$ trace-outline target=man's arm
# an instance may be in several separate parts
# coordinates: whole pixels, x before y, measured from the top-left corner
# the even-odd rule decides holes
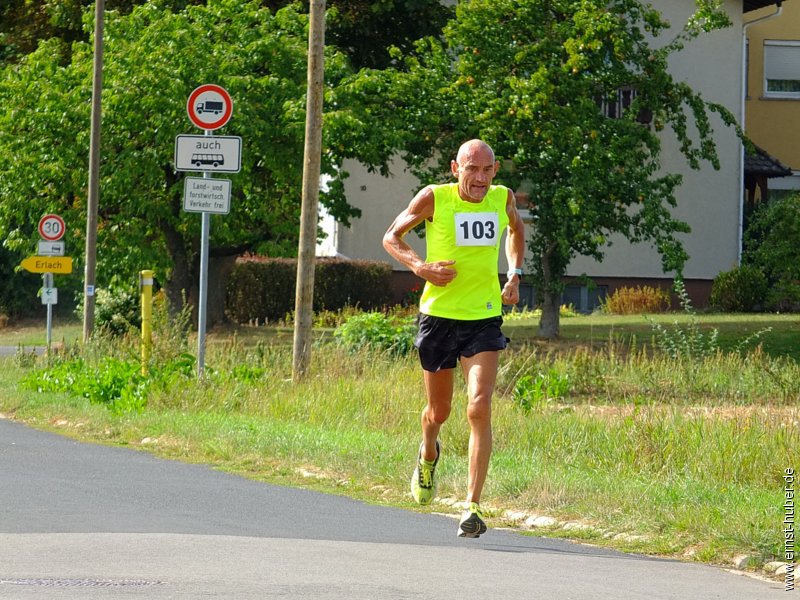
[[[524,225],[517,209],[516,202],[513,192],[509,189],[506,210],[509,219],[508,232],[506,243],[506,255],[510,269],[522,268],[524,257],[525,242]],[[519,302],[519,290],[520,276],[515,274],[509,277],[502,291],[502,299],[504,304],[515,304]]]
[[[387,252],[399,262],[409,268],[413,273],[437,286],[444,286],[451,282],[456,276],[456,270],[451,267],[456,261],[441,261],[433,263],[426,263],[403,238],[406,233],[425,220],[434,216],[434,192],[429,186],[419,192],[410,202],[408,207],[398,215],[383,237],[383,245]]]

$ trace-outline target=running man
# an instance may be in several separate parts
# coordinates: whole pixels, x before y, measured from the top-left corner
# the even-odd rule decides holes
[[[486,531],[480,507],[480,498],[487,474],[492,447],[491,403],[498,367],[499,351],[506,347],[507,340],[501,331],[503,304],[516,304],[519,300],[519,287],[524,250],[524,230],[513,192],[507,188],[491,183],[499,167],[491,147],[481,140],[471,140],[461,146],[450,168],[458,183],[427,186],[418,193],[392,223],[383,239],[384,247],[390,255],[426,281],[420,301],[419,331],[415,343],[419,351],[428,403],[422,413],[422,440],[411,484],[412,496],[421,505],[432,503],[436,491],[435,470],[440,457],[439,430],[450,414],[454,385],[454,372],[459,359],[468,390],[467,417],[470,429],[467,498],[469,508],[462,516],[458,531],[459,537],[478,537]],[[403,239],[406,233],[424,221],[426,230],[427,257],[424,261]],[[498,275],[500,240],[506,227],[508,231],[505,250],[510,268],[507,282],[501,291]]]

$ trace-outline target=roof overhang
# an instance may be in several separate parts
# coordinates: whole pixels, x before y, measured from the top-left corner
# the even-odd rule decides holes
[[[782,163],[763,149],[753,144],[752,152],[745,152],[744,166],[745,174],[753,176],[762,176],[768,178],[792,176],[792,169]]]
[[[743,0],[743,12],[748,12],[762,8],[772,5],[780,4],[781,2],[778,0]]]

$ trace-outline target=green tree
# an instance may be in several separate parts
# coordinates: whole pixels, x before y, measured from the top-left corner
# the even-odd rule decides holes
[[[174,136],[196,131],[186,116],[186,100],[197,84],[216,82],[229,90],[234,102],[233,119],[220,133],[243,137],[242,170],[233,179],[230,215],[212,217],[209,320],[221,315],[219,281],[234,257],[247,250],[273,255],[291,255],[296,252],[299,215],[306,90],[307,17],[291,6],[274,13],[256,1],[214,0],[205,5],[172,12],[168,2],[151,1],[126,16],[112,13],[107,16],[98,255],[98,285],[135,281],[139,268],[154,268],[166,287],[173,308],[181,308],[183,296],[194,297],[198,277],[200,217],[182,210],[183,174],[173,171]],[[0,113],[0,152],[5,158],[0,175],[0,234],[8,248],[24,253],[34,245],[36,223],[43,212],[60,212],[68,222],[68,254],[80,255],[84,240],[92,59],[89,43],[75,43],[70,62],[62,66],[56,51],[60,42],[50,39],[16,65],[6,67],[0,79],[0,103],[8,109]],[[349,72],[345,56],[329,47],[326,54],[327,103],[323,172],[331,181],[321,200],[335,216],[345,221],[354,214],[343,197],[341,160],[354,155],[370,164],[372,135],[347,108],[336,104],[338,83]],[[361,140],[350,148],[338,142],[335,135],[343,130]]]
[[[88,35],[83,25],[83,17],[87,10],[90,14],[96,0],[6,0],[0,7],[0,61],[16,62],[24,56],[34,51],[41,41],[56,38],[63,42],[59,50],[64,58],[68,58],[71,44],[76,41],[88,39]],[[142,4],[144,0],[106,0],[105,5],[106,9],[128,14],[136,4]],[[174,0],[168,4],[175,9],[183,8],[189,3],[196,3],[203,0]]]
[[[670,75],[667,62],[688,40],[731,23],[717,0],[699,0],[695,14],[673,40],[655,45],[670,26],[656,10],[635,0],[470,0],[458,3],[456,18],[445,29],[443,41],[426,39],[394,71],[360,73],[357,87],[381,99],[372,111],[383,124],[393,124],[394,143],[423,180],[447,179],[450,161],[462,141],[479,136],[514,166],[499,173],[499,181],[530,194],[534,222],[528,229],[528,242],[533,258],[528,270],[543,303],[540,336],[558,336],[562,278],[572,258],[580,254],[600,259],[610,234],[621,234],[633,242],[651,241],[661,254],[665,271],[680,270],[687,257],[676,235],[690,228],[670,215],[681,176],[660,172],[660,130],[671,127],[691,168],[698,168],[704,160],[719,168],[709,113],[717,112],[728,125],[734,118],[723,107],[705,102],[700,95]],[[631,101],[624,113],[611,119],[600,107],[616,103],[622,93]]]
[[[385,68],[390,63],[389,47],[393,45],[409,51],[414,41],[428,35],[439,35],[453,9],[443,6],[439,0],[328,0],[327,37],[328,45],[335,45],[348,55],[355,67]],[[34,50],[40,41],[56,37],[64,42],[61,51],[66,58],[69,54],[70,44],[80,40],[86,41],[88,35],[83,25],[83,15],[94,6],[96,0],[8,0],[0,9],[0,61],[16,61]],[[127,14],[137,5],[142,4],[147,0],[106,0],[105,8]],[[191,4],[206,4],[206,0],[172,0],[161,4],[179,11]],[[262,5],[274,11],[297,2],[297,0],[263,0]],[[308,12],[308,0],[299,4]]]

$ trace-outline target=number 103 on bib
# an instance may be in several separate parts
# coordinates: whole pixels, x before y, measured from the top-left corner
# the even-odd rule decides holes
[[[496,244],[498,235],[498,215],[494,212],[487,212],[483,213],[455,213],[456,239],[456,246],[493,246]]]

